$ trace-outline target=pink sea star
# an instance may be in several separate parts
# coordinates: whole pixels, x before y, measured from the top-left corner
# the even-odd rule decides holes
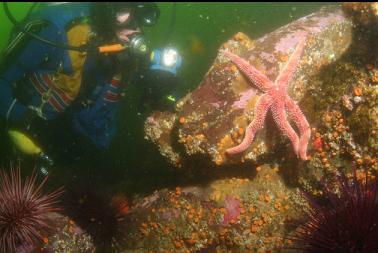
[[[229,154],[236,154],[245,151],[251,144],[257,131],[262,128],[269,108],[272,113],[274,120],[284,135],[288,136],[294,149],[295,154],[304,160],[307,160],[306,151],[311,132],[306,118],[296,103],[287,93],[288,85],[294,75],[305,45],[305,37],[298,44],[289,59],[285,67],[283,68],[274,82],[268,79],[269,78],[252,66],[245,60],[230,52],[224,51],[224,55],[228,57],[248,79],[248,80],[256,85],[264,93],[257,102],[255,109],[255,118],[248,126],[243,140],[239,145],[225,150]],[[299,137],[290,124],[287,118],[287,111],[298,128],[300,135]]]

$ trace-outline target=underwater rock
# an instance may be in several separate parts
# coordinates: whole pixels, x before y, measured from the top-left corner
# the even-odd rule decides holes
[[[173,164],[178,167],[180,167],[180,161],[181,159],[179,153],[174,151],[172,145],[173,141],[172,139],[173,137],[171,133],[175,124],[177,120],[177,115],[169,112],[155,112],[150,116],[148,117],[145,123],[145,139],[149,139],[156,144],[159,148],[160,153],[165,157]]]
[[[354,54],[355,50],[347,54],[330,69],[324,71],[319,79],[311,81],[318,83],[319,89],[313,91],[308,100],[316,99],[320,102],[317,107],[318,114],[317,125],[312,128],[313,137],[309,144],[312,148],[310,161],[301,165],[302,168],[296,170],[297,178],[288,178],[289,180],[298,181],[302,187],[314,194],[320,194],[319,181],[326,179],[332,181],[341,173],[346,174],[351,173],[351,167],[377,175],[378,167],[378,99],[378,86],[374,82],[371,72],[376,68],[378,61],[370,67],[372,53],[367,54]],[[345,107],[343,99],[346,96],[351,98],[352,108]],[[282,161],[280,166],[293,167]]]
[[[349,119],[349,123],[354,134],[358,139],[370,149],[374,150],[378,157],[378,85],[372,86],[367,86],[364,91],[363,97],[364,101],[352,114]]]
[[[178,187],[172,190],[162,189],[145,198],[136,201],[130,213],[129,224],[125,234],[127,244],[122,252],[251,252],[279,252],[287,243],[283,239],[290,232],[285,224],[300,216],[299,212],[307,207],[301,196],[296,189],[290,189],[286,187],[278,173],[278,169],[263,165],[257,170],[257,174],[253,179],[245,178],[237,178],[217,180],[204,187],[195,186],[182,188]]]
[[[373,29],[377,29],[378,21],[378,3],[376,2],[346,2],[342,4],[343,10],[347,15],[351,16],[352,19],[354,23],[365,26],[369,26]]]
[[[55,232],[48,237],[44,238],[44,246],[40,250],[36,248],[34,252],[45,252],[64,253],[68,252],[87,253],[95,253],[95,247],[92,238],[86,233],[72,220],[67,217],[57,213],[52,213],[51,217],[54,221],[54,226]]]
[[[226,149],[236,146],[243,139],[246,127],[254,118],[254,107],[262,93],[255,87],[250,85],[234,64],[227,58],[223,54],[219,53],[212,66],[198,87],[177,103],[177,113],[163,113],[159,112],[152,114],[145,124],[146,137],[158,145],[161,153],[174,165],[180,166],[188,160],[198,158],[208,160],[209,164],[218,165],[239,164],[245,161],[250,161],[255,163],[278,149],[283,142],[287,144],[286,153],[295,156],[287,138],[279,138],[281,134],[268,117],[265,123],[265,127],[257,133],[251,146],[243,153],[231,156],[224,153]],[[245,34],[238,33],[221,47],[222,50],[226,49],[248,60],[250,64],[266,75],[269,79],[274,80],[279,72],[287,62],[298,42],[305,36],[307,37],[305,48],[295,75],[288,88],[288,93],[300,106],[311,125],[314,119],[315,112],[312,104],[303,103],[302,99],[308,94],[308,82],[324,67],[336,61],[347,49],[351,41],[352,29],[352,23],[344,17],[342,10],[337,8],[328,8],[302,18],[278,29],[254,41],[250,40]]]

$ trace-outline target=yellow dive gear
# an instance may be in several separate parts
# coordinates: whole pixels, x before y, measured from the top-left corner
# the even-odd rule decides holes
[[[8,134],[16,148],[23,153],[29,155],[40,155],[42,152],[41,148],[36,145],[28,136],[16,130],[8,130]]]

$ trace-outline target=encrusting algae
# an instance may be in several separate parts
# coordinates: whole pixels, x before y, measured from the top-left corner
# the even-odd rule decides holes
[[[298,192],[286,189],[282,180],[278,174],[279,169],[263,165],[258,167],[255,179],[243,178],[233,178],[213,181],[208,187],[190,187],[184,188],[178,187],[172,190],[163,190],[156,192],[152,202],[145,203],[141,201],[144,205],[143,210],[139,208],[131,214],[131,220],[128,249],[143,249],[147,252],[199,252],[207,249],[213,252],[225,252],[230,249],[234,252],[275,252],[283,248],[286,242],[282,239],[287,232],[282,224],[298,215],[297,210],[303,209],[304,203]]]

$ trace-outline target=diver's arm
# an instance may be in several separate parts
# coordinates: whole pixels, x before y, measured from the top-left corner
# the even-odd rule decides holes
[[[99,94],[92,98],[93,102],[91,105],[80,106],[82,107],[73,114],[73,127],[76,132],[87,137],[98,149],[105,150],[109,145],[116,133],[117,129],[117,116],[119,108],[120,92],[121,92],[120,81],[114,77],[110,82],[103,85]]]
[[[25,47],[13,50],[21,50],[12,58],[7,57],[3,58],[5,67],[3,72],[0,75],[0,117],[11,123],[21,121],[26,115],[29,110],[27,106],[20,103],[15,97],[12,86],[23,78],[37,70],[43,64],[48,62],[50,58],[54,58],[61,54],[62,50],[54,48],[41,42],[31,39],[30,40]],[[57,31],[59,30],[52,25],[43,28],[39,34],[41,37],[48,38],[51,40],[58,41],[61,39],[61,35]],[[11,41],[8,45],[17,47],[17,43],[19,43],[21,36],[19,32]]]

